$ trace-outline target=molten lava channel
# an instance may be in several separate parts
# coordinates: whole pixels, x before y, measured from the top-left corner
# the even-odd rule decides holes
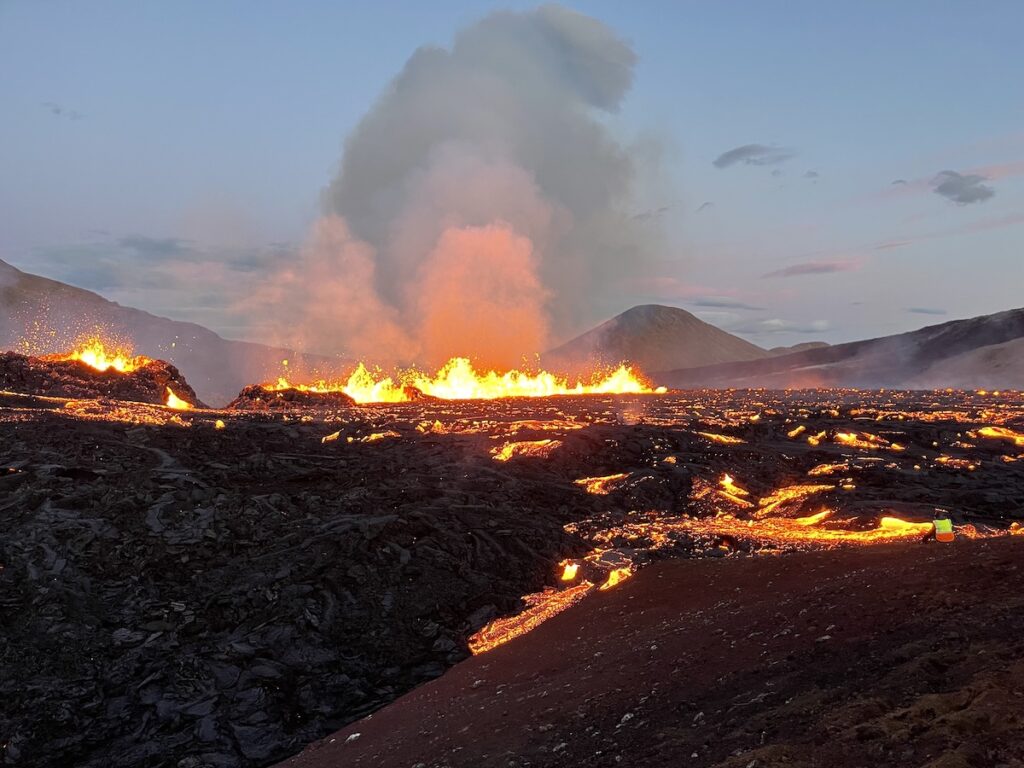
[[[496,371],[478,372],[468,358],[455,357],[451,359],[432,376],[412,368],[393,377],[379,373],[375,375],[361,362],[347,380],[330,382],[323,380],[310,384],[296,384],[283,377],[265,387],[273,391],[294,390],[317,393],[342,392],[360,403],[399,403],[411,401],[422,395],[445,400],[487,400],[518,397],[544,397],[557,395],[618,394],[649,394],[666,392],[664,387],[654,388],[630,367],[624,364],[613,370],[596,372],[587,380],[579,379],[573,385],[568,378],[544,371],[533,374],[512,370],[502,373]]]

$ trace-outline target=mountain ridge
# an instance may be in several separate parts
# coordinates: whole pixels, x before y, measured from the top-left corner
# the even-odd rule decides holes
[[[659,383],[674,387],[763,387],[774,388],[807,387],[905,387],[927,383],[925,388],[995,386],[1002,388],[1024,388],[1024,367],[1012,364],[1019,345],[1012,343],[1024,337],[1024,307],[975,317],[949,321],[898,334],[799,351],[755,361],[739,362],[655,372],[650,373]],[[945,361],[960,359],[955,374],[944,367]],[[991,375],[997,368],[1005,371],[1000,376]],[[987,360],[982,351],[987,349],[991,355]]]

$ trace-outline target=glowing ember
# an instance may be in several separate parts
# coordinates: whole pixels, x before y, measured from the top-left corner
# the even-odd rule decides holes
[[[193,405],[181,399],[168,387],[166,391],[167,398],[165,403],[167,407],[177,410],[189,410],[193,408]]]
[[[697,432],[698,435],[717,443],[730,445],[737,444],[742,444],[746,442],[743,439],[721,434],[706,432]]]
[[[620,473],[605,476],[577,479],[574,483],[583,487],[588,493],[596,495],[608,495],[616,484],[629,477],[628,473]]]
[[[1005,427],[986,426],[978,430],[978,434],[987,438],[1004,440],[1012,442],[1018,447],[1024,447],[1024,434],[1015,431]]]
[[[59,361],[77,361],[102,372],[113,370],[122,373],[128,373],[149,362],[148,358],[138,357],[133,357],[130,349],[118,348],[108,348],[100,338],[91,338],[69,354],[47,355],[44,359]]]
[[[831,509],[826,509],[813,515],[794,519],[793,522],[798,525],[805,526],[811,526],[816,525],[830,517],[833,513]]]
[[[935,463],[951,469],[973,471],[976,469],[976,463],[966,459],[953,457],[942,455],[935,459]]]
[[[807,472],[808,476],[826,476],[845,471],[849,469],[849,465],[845,462],[840,463],[818,465]]]
[[[787,436],[792,439],[794,439],[806,431],[806,427],[804,425],[800,425],[788,432],[787,431]]]
[[[578,563],[570,561],[565,561],[563,564],[563,570],[560,579],[563,581],[571,581],[575,579],[577,575],[579,567]]]
[[[475,655],[489,651],[517,637],[528,633],[545,621],[562,612],[581,600],[592,590],[594,585],[587,581],[560,591],[549,588],[543,592],[524,597],[527,607],[523,612],[513,616],[496,619],[468,639],[469,650]]]
[[[731,495],[738,496],[749,496],[750,492],[736,485],[730,474],[724,474],[719,483],[723,490]]]
[[[288,389],[320,393],[343,392],[359,403],[396,403],[410,401],[421,395],[448,400],[493,399],[517,397],[544,397],[556,395],[617,394],[640,394],[665,393],[665,387],[653,388],[628,366],[623,365],[611,372],[593,375],[587,383],[579,379],[574,385],[566,378],[544,371],[532,375],[516,370],[500,373],[495,371],[477,372],[468,358],[452,358],[432,376],[414,369],[404,372],[395,378],[381,374],[375,375],[361,362],[345,382],[320,381],[311,385],[293,384],[283,378],[266,387],[278,391]]]
[[[613,569],[608,575],[607,580],[599,588],[602,592],[613,588],[633,575],[633,571],[631,567],[626,566]]]
[[[757,514],[759,518],[770,516],[785,504],[801,502],[809,496],[825,491],[834,489],[834,485],[816,484],[808,484],[783,487],[774,491],[768,496],[760,499]]]
[[[491,453],[494,460],[504,462],[516,457],[524,456],[541,457],[546,457],[562,444],[561,441],[549,439],[534,441],[522,441],[510,442],[492,449]]]
[[[866,432],[859,433],[851,433],[837,432],[834,437],[835,442],[853,448],[868,450],[883,448],[899,452],[905,450],[905,447],[897,443],[891,443],[883,438]]]

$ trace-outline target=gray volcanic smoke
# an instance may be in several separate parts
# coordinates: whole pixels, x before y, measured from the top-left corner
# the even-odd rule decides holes
[[[435,364],[453,355],[469,355],[484,365],[507,366],[544,350],[550,339],[592,319],[589,308],[639,275],[651,251],[651,229],[628,216],[636,165],[628,149],[613,138],[600,119],[617,111],[632,81],[635,56],[630,47],[599,21],[552,4],[524,13],[496,12],[458,33],[450,50],[432,47],[419,48],[347,140],[340,170],[323,195],[324,214],[296,262],[270,285],[264,298],[295,310],[289,318],[302,338],[284,340],[308,349],[390,361]]]

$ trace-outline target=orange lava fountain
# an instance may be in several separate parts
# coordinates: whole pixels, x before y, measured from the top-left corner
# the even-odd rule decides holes
[[[446,400],[485,400],[516,397],[544,397],[556,395],[615,394],[649,394],[666,392],[664,387],[653,388],[626,364],[612,371],[596,373],[588,381],[578,380],[571,385],[568,378],[544,371],[534,374],[513,370],[503,373],[494,371],[478,372],[467,357],[451,359],[432,376],[415,369],[403,372],[395,378],[381,374],[375,375],[361,362],[345,382],[323,380],[310,384],[294,384],[283,378],[266,387],[277,391],[289,389],[319,393],[343,392],[359,403],[398,403],[413,400],[420,394]]]
[[[149,362],[148,358],[133,356],[130,349],[119,347],[108,347],[104,341],[96,336],[85,341],[72,352],[64,354],[47,355],[43,359],[55,361],[78,361],[98,371],[104,372],[109,370],[113,370],[121,373],[128,373],[133,371]]]

